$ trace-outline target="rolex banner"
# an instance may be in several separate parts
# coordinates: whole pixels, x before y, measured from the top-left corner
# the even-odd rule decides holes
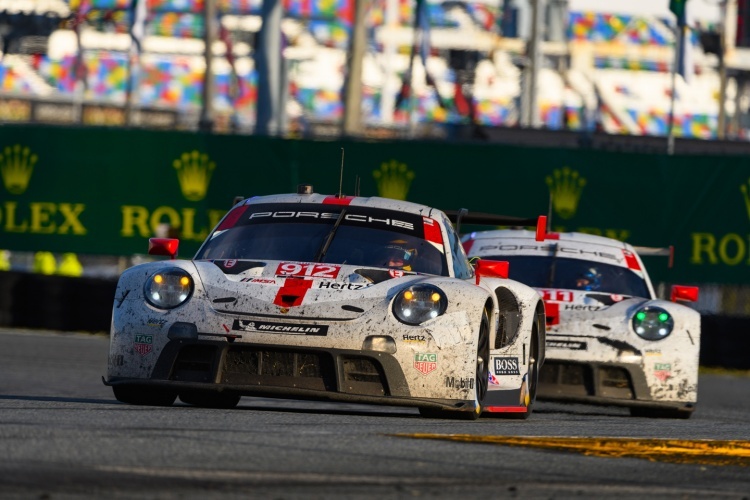
[[[647,263],[655,280],[684,284],[703,283],[745,283],[750,281],[750,162],[742,157],[677,156],[613,153],[588,150],[527,148],[485,144],[466,145],[441,142],[319,142],[256,137],[137,130],[11,126],[0,127],[0,249],[116,255],[145,254],[150,236],[167,233],[180,236],[180,257],[190,257],[207,234],[232,205],[234,198],[294,191],[299,183],[311,183],[317,193],[336,194],[341,182],[343,193],[385,197],[408,200],[448,210],[465,209],[530,218],[550,212],[554,231],[581,231],[623,239],[637,246],[675,246],[675,265],[669,269],[665,258],[649,257]],[[343,178],[340,172],[344,150]]]

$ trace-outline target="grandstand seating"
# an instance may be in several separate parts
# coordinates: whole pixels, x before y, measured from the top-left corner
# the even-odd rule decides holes
[[[545,66],[538,74],[538,107],[542,123],[546,128],[578,130],[595,125],[611,133],[666,135],[669,111],[674,37],[668,20],[628,15],[570,12],[568,34],[571,68],[563,71]],[[418,120],[441,123],[466,123],[470,118],[457,112],[455,99],[456,73],[448,64],[445,51],[457,43],[481,49],[483,57],[477,66],[472,92],[478,123],[496,126],[517,126],[521,88],[518,58],[523,56],[523,44],[511,44],[496,32],[501,13],[488,2],[447,3],[428,0],[431,50],[426,54],[427,70],[436,83],[435,88],[426,85],[426,74],[417,54],[413,67],[415,100],[412,111]],[[286,56],[289,72],[291,108],[308,120],[333,121],[342,118],[342,91],[347,42],[353,17],[351,0],[284,0]],[[202,0],[148,0],[149,12],[144,52],[132,68],[137,106],[170,108],[182,113],[196,113],[201,107],[204,66]],[[86,81],[84,99],[124,105],[129,77],[130,23],[129,0],[94,0],[81,31],[82,60]],[[257,79],[250,42],[259,28],[261,0],[218,0],[224,26],[235,35],[233,49],[237,82],[225,57],[227,46],[218,40],[214,48],[215,109],[219,113],[235,113],[242,123],[253,126]],[[384,1],[375,2],[367,17],[371,35],[363,73],[363,107],[366,121],[376,124],[384,121],[382,88],[399,89],[408,66],[413,34],[413,1],[398,0],[398,32],[385,23]],[[51,35],[47,54],[5,56],[0,63],[1,91],[6,94],[70,98],[77,90],[78,43],[72,29],[62,29]],[[678,75],[675,108],[675,132],[677,136],[710,138],[716,135],[718,80],[710,60],[697,58],[700,73],[688,84]],[[406,105],[394,113],[396,123],[406,124],[410,119]],[[697,56],[703,56],[694,33],[688,47]],[[395,44],[395,54],[385,60],[384,49],[387,43]],[[68,0],[70,12],[74,15],[82,0]],[[68,6],[61,0],[50,0],[59,9]]]

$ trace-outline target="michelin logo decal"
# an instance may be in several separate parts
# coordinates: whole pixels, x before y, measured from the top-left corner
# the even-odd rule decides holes
[[[323,336],[327,335],[328,325],[293,324],[244,320],[235,320],[233,324],[232,330],[252,332],[260,332],[275,333],[297,335],[312,335]]]

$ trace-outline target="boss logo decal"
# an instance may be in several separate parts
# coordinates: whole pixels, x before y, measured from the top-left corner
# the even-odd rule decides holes
[[[494,371],[496,375],[519,375],[519,365],[517,357],[500,357],[498,358],[494,358]]]

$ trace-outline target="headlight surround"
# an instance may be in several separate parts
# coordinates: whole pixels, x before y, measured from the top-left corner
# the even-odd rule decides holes
[[[148,303],[160,309],[172,309],[186,302],[192,295],[194,288],[194,283],[192,278],[188,272],[180,268],[174,268],[162,269],[149,277],[144,285],[144,295]]]
[[[666,338],[672,331],[674,327],[674,321],[672,316],[663,308],[652,306],[646,306],[638,310],[633,317],[632,322],[633,329],[637,335],[646,340],[660,340]]]
[[[434,285],[422,284],[417,284],[404,289],[399,292],[395,298],[393,304],[393,312],[396,318],[403,323],[410,325],[417,325],[441,315],[446,311],[448,301],[445,293],[440,289]]]

